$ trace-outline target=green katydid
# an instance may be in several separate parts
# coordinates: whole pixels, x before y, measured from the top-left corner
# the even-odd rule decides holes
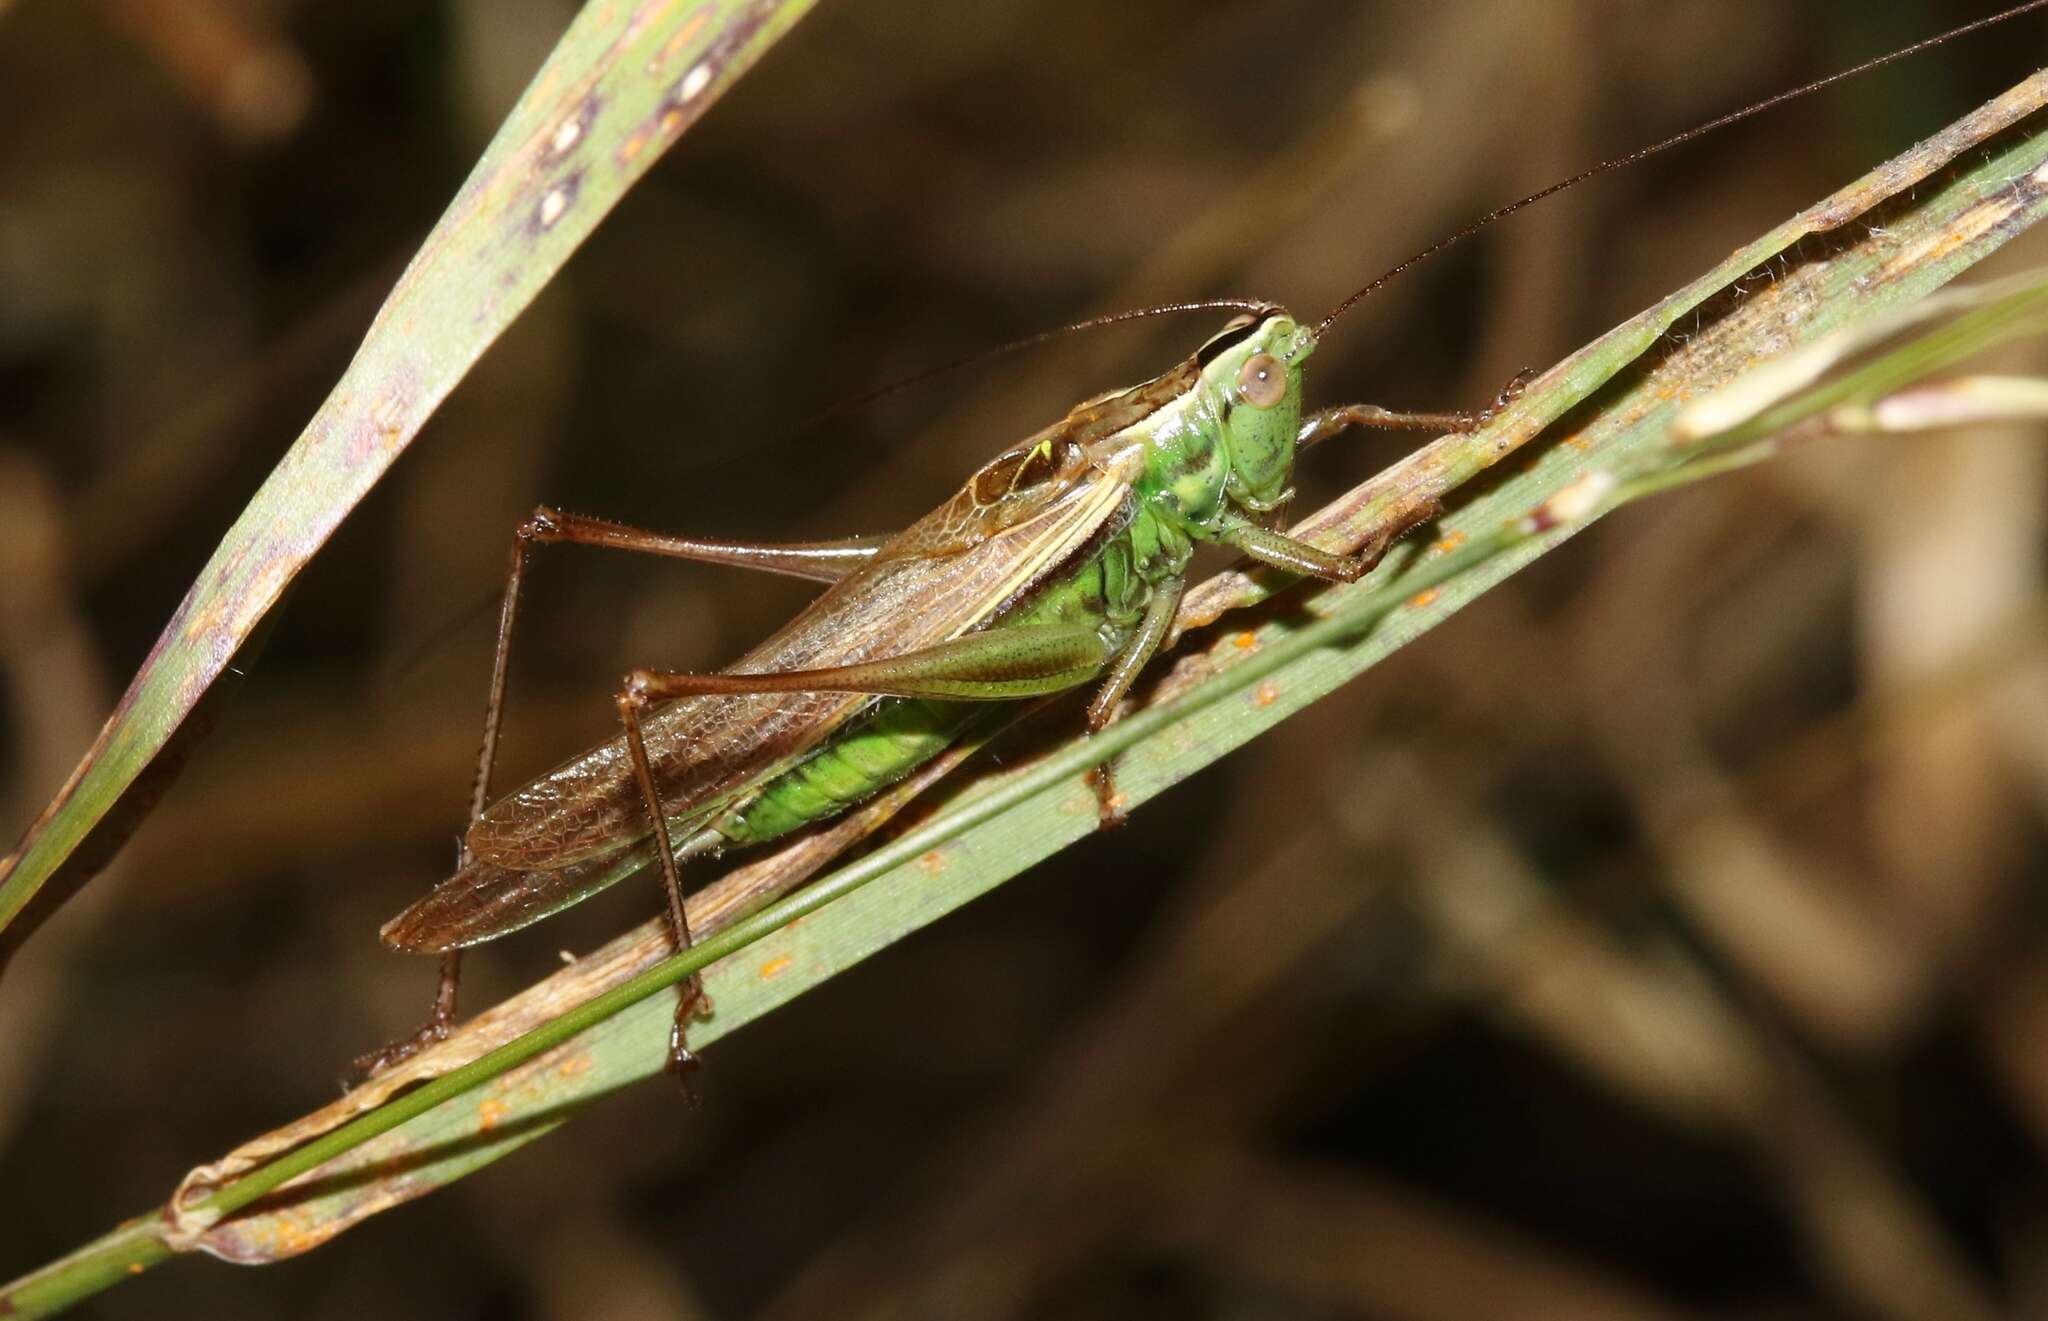
[[[1148,383],[1092,400],[977,471],[953,498],[894,538],[792,546],[692,542],[543,510],[519,529],[500,638],[508,641],[527,547],[546,540],[617,546],[830,579],[833,585],[789,624],[726,671],[711,675],[634,672],[619,697],[623,732],[477,812],[459,871],[384,928],[386,943],[405,950],[449,950],[519,929],[652,862],[662,867],[679,945],[688,941],[676,861],[777,837],[840,812],[907,775],[946,748],[984,703],[1054,693],[1099,680],[1088,723],[1101,729],[1171,626],[1196,541],[1220,542],[1263,562],[1328,580],[1353,581],[1374,564],[1389,535],[1355,555],[1330,554],[1265,526],[1288,499],[1296,450],[1354,424],[1444,429],[1477,424],[1479,416],[1398,414],[1355,405],[1301,417],[1302,373],[1317,336],[1282,309],[1251,305],[1188,360]],[[485,751],[494,742],[505,655],[501,644]],[[685,1060],[679,1019],[675,1058]]]
[[[1361,298],[1415,263],[1538,199],[1787,100],[2044,4],[2030,2],[1768,100],[1594,168],[1498,209],[1355,292],[1312,328],[1270,302],[1229,300],[1159,309],[1228,308],[1239,314],[1189,358],[1144,384],[1098,396],[977,470],[949,500],[896,536],[791,545],[752,545],[672,537],[543,509],[521,527],[514,543],[471,820],[458,871],[383,928],[384,941],[398,950],[448,953],[440,1002],[420,1041],[444,1033],[453,1009],[453,952],[528,925],[652,864],[661,871],[676,945],[690,944],[678,863],[776,838],[837,815],[914,772],[949,747],[989,704],[1098,685],[1087,712],[1090,729],[1102,729],[1170,631],[1196,543],[1219,543],[1265,564],[1327,581],[1352,581],[1370,570],[1401,527],[1383,527],[1348,555],[1320,549],[1276,531],[1299,450],[1355,425],[1450,430],[1478,425],[1488,414],[1408,414],[1357,404],[1303,414],[1303,370],[1324,331]],[[813,578],[832,585],[787,625],[726,670],[710,675],[635,670],[616,698],[623,731],[494,802],[488,792],[517,596],[529,548],[550,541],[601,545]],[[682,991],[671,1041],[671,1064],[687,1069],[686,1026],[705,1007],[694,979]],[[366,1061],[378,1065],[414,1047],[404,1042]],[[1115,812],[1103,777],[1105,821]]]

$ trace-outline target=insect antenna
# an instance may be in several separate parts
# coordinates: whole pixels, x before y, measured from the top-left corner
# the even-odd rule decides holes
[[[942,376],[1072,334],[1127,322],[1194,311],[1232,310],[1255,315],[1272,309],[1271,300],[1243,298],[1217,298],[1175,302],[1099,315],[1038,332],[968,354],[839,401],[810,416],[790,430],[792,435],[807,433],[827,421]]]
[[[1318,323],[1315,333],[1319,339],[1340,316],[1405,272],[1522,209],[1600,175],[1617,170],[1819,90],[2048,5],[2048,0],[2027,0],[2000,13],[1979,19],[1846,69],[1777,94],[1621,156],[1609,159],[1489,212],[1463,228],[1435,242],[1391,268],[1345,298]]]

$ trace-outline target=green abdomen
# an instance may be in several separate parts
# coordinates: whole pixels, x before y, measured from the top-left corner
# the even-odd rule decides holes
[[[738,845],[766,842],[815,821],[829,819],[905,777],[945,750],[982,703],[894,699],[855,723],[852,729],[771,781],[712,824],[716,830]]]

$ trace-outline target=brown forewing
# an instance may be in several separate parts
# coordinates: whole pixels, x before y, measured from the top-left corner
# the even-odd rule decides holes
[[[1193,368],[1187,364],[1142,386],[1081,405],[1056,424],[984,466],[952,498],[887,543],[868,566],[842,579],[780,630],[726,670],[737,673],[826,668],[886,657],[955,637],[988,623],[999,608],[1062,566],[1119,512],[1129,495],[1129,471],[1105,472],[1087,457],[1093,444],[1142,419],[1186,389]],[[819,692],[690,698],[660,709],[646,720],[646,741],[659,793],[671,818],[715,806],[817,744],[876,698]],[[526,872],[564,868],[633,844],[649,831],[622,737],[612,739],[560,765],[494,804],[469,833],[472,856],[495,867]]]

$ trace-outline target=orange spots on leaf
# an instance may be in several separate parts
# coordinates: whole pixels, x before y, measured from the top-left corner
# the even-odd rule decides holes
[[[1249,650],[1256,647],[1258,640],[1255,633],[1247,631],[1235,634],[1231,640],[1233,646],[1240,650]]]
[[[556,1074],[563,1079],[570,1079],[590,1071],[596,1066],[593,1058],[588,1052],[579,1052],[564,1059],[557,1065]]]
[[[1280,694],[1278,688],[1270,682],[1263,682],[1258,686],[1252,697],[1253,704],[1261,708],[1271,707],[1279,698]]]
[[[2017,209],[2016,199],[2001,196],[1986,199],[1959,216],[1947,226],[1894,255],[1876,274],[1879,280],[1890,280],[1923,264],[1937,263],[1979,240],[1982,236],[2008,219]]]
[[[1424,608],[1434,603],[1440,597],[1440,591],[1434,587],[1423,591],[1410,598],[1408,605],[1412,608],[1419,609]]]
[[[195,609],[188,615],[183,632],[183,640],[188,644],[198,644],[208,639],[222,624],[225,614],[217,596],[208,598],[201,608]]]
[[[1432,545],[1431,552],[1438,555],[1448,554],[1462,547],[1469,539],[1466,533],[1459,531],[1452,531]]]
[[[764,962],[759,968],[759,977],[763,980],[771,980],[781,975],[794,965],[794,958],[785,955],[772,958]]]
[[[303,1213],[279,1212],[270,1235],[270,1252],[277,1257],[294,1256],[318,1246],[330,1236],[330,1232],[323,1232],[317,1223]]]
[[[637,38],[646,27],[655,22],[673,6],[675,0],[643,0],[636,7],[628,23],[625,39],[629,41]]]
[[[710,16],[708,9],[699,8],[664,44],[649,65],[647,70],[651,75],[674,58],[701,33]]]
[[[921,871],[928,875],[938,875],[946,870],[947,862],[943,852],[935,848],[920,856],[916,864]]]
[[[510,1108],[505,1102],[495,1099],[486,1099],[477,1107],[477,1130],[481,1133],[491,1132],[510,1112]]]

